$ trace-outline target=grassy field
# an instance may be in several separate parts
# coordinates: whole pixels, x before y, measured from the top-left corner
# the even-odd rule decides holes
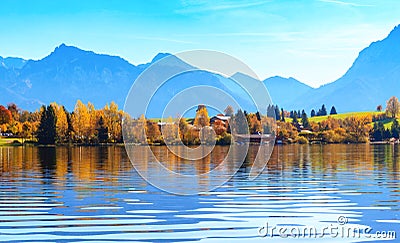
[[[371,116],[376,115],[382,114],[385,112],[371,111],[367,111],[363,112],[352,112],[339,114],[333,115],[321,116],[309,117],[309,121],[311,122],[315,122],[317,123],[327,119],[329,116],[336,119],[344,119],[347,117],[353,116],[360,117],[358,116],[373,115]],[[386,129],[390,129],[392,125],[393,121],[392,119],[385,119],[387,120],[382,120]],[[292,118],[285,118],[285,121],[290,122],[292,122]],[[301,120],[301,118],[297,118],[299,119],[300,122]],[[400,119],[396,119],[399,121],[400,123]]]
[[[385,112],[371,111],[368,111],[364,112],[355,112],[345,113],[333,115],[321,116],[311,117],[310,116],[309,121],[318,122],[325,120],[330,116],[333,118],[338,119],[345,119],[346,117],[355,116],[357,117],[362,116],[369,115],[367,114],[374,115],[382,114]]]
[[[22,139],[20,138],[14,138],[0,137],[0,146],[8,145],[12,145],[14,143],[12,142],[16,140],[19,141],[21,143],[22,143]]]

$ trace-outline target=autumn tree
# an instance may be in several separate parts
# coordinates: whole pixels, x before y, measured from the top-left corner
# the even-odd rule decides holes
[[[87,107],[89,117],[89,121],[85,128],[86,129],[85,134],[86,139],[87,137],[87,142],[88,142],[96,136],[96,127],[98,119],[97,113],[98,115],[98,113],[94,106],[94,104],[90,102],[88,102]]]
[[[152,121],[148,120],[146,124],[147,128],[147,137],[148,141],[152,143],[152,142],[156,142],[160,141],[161,136],[161,132],[160,131],[157,123]]]
[[[164,142],[167,144],[171,144],[176,142],[179,136],[178,127],[178,125],[173,121],[172,117],[168,117],[164,125],[163,125],[161,130]]]
[[[93,104],[89,102],[88,102],[87,106],[84,104],[79,100],[78,100],[75,106],[74,113],[73,111],[72,118],[72,125],[74,129],[75,134],[79,140],[84,141],[89,143],[90,139],[95,137],[96,127],[97,122],[96,111]]]
[[[87,107],[79,100],[78,100],[75,106],[75,108],[72,115],[72,124],[74,128],[74,132],[77,137],[79,140],[84,139],[84,138],[86,127],[89,122],[89,115],[87,109]]]
[[[34,128],[34,124],[30,123],[32,122],[25,121],[24,123],[23,121],[22,128],[22,135],[21,133],[22,138],[31,138],[31,139],[33,138]]]
[[[59,142],[64,142],[67,140],[68,134],[68,124],[66,111],[64,107],[64,106],[59,105],[55,102],[50,104],[52,107],[55,113],[56,119],[56,141]]]
[[[284,122],[278,121],[277,124],[277,140],[286,141],[290,140],[291,141],[296,139],[298,135],[298,133],[297,128],[290,123],[288,122]]]
[[[263,131],[262,130],[261,122],[254,113],[250,113],[248,116],[247,120],[249,128],[250,135],[251,134],[256,134]]]
[[[117,141],[121,141],[122,139],[122,122],[121,124],[122,118],[122,113],[118,110],[118,106],[115,102],[111,102],[110,105],[106,105],[102,111],[104,114],[104,122],[106,127],[107,127],[110,134],[110,139],[115,142]]]
[[[209,115],[208,117],[208,112],[205,106],[203,105],[199,105],[198,110],[197,108],[196,115],[194,121],[194,126],[196,127],[200,127],[209,126],[210,122]]]
[[[371,128],[372,116],[370,115],[366,115],[364,116],[357,116],[346,117],[344,120],[344,125],[346,130],[351,137],[349,137],[351,143],[352,142],[366,142],[368,139]]]
[[[147,143],[147,135],[146,137],[147,129],[147,122],[145,117],[143,113],[138,120],[135,123],[134,128],[133,126],[134,141],[144,144]]]
[[[7,109],[11,112],[13,120],[15,121],[19,121],[20,117],[20,110],[16,104],[15,103],[11,103],[7,105]]]
[[[276,123],[274,119],[269,117],[263,116],[261,122],[261,129],[262,133],[267,134],[274,134],[275,136],[276,124]]]
[[[391,118],[395,118],[399,112],[400,110],[400,104],[397,97],[393,96],[387,101],[386,110],[386,112]]]
[[[188,128],[189,126],[185,118],[184,117],[180,117],[179,120],[178,125],[179,133],[181,141],[185,141],[185,135],[188,131]]]
[[[12,115],[10,111],[4,107],[5,106],[0,105],[0,124],[7,124],[11,122],[12,120]]]

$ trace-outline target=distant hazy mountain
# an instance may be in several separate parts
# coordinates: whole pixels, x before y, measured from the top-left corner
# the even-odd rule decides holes
[[[25,64],[26,62],[27,61],[21,58],[9,57],[6,58],[0,57],[0,66],[6,69],[12,69],[14,68],[19,69],[23,67]]]
[[[122,108],[129,90],[136,79],[150,64],[171,55],[167,53],[158,53],[150,63],[142,64],[136,66],[119,57],[99,54],[89,51],[85,51],[75,47],[62,44],[46,57],[40,60],[27,60],[21,68],[16,60],[6,59],[5,65],[0,66],[0,87],[4,95],[0,95],[0,104],[15,103],[23,109],[33,110],[37,109],[43,104],[54,102],[65,105],[68,110],[72,111],[78,98],[86,104],[89,100],[99,109],[107,103],[114,101]],[[156,98],[150,103],[148,117],[161,117],[163,108],[175,94],[187,88],[198,85],[213,86],[229,93],[244,106],[244,109],[252,110],[250,100],[238,93],[233,92],[229,87],[229,80],[218,75],[200,71],[177,76],[174,80],[159,88]],[[177,58],[176,58],[165,66],[165,70],[173,68],[189,66]],[[201,102],[202,98],[220,99],[208,93],[202,94],[195,93],[191,98]],[[146,86],[141,86],[143,93],[148,92]],[[168,115],[176,116],[177,112]],[[151,82],[151,76],[148,81]]]
[[[306,93],[315,89],[293,78],[284,78],[279,76],[275,76],[265,79],[263,82],[267,88],[274,104],[277,104],[285,109],[297,109],[296,103],[297,99]]]
[[[133,82],[150,64],[170,55],[166,53],[157,54],[150,63],[142,64],[135,66],[120,57],[94,53],[62,44],[46,57],[40,60],[26,60],[19,58],[0,58],[0,105],[14,102],[24,109],[34,110],[45,104],[55,101],[66,106],[67,110],[72,110],[77,99],[81,99],[85,103],[89,101],[99,108],[111,101],[115,101],[119,106],[123,107],[126,96]],[[273,102],[286,109],[304,109],[308,112],[312,109],[319,109],[323,103],[329,108],[334,104],[338,112],[366,110],[374,110],[378,104],[385,105],[385,101],[393,95],[400,96],[400,27],[396,27],[385,39],[371,44],[361,52],[348,71],[338,80],[329,84],[314,89],[293,78],[272,77],[263,81],[269,92]],[[228,92],[243,104],[245,109],[252,109],[249,99],[228,80],[218,75],[202,72],[197,72],[176,77],[176,83],[166,85],[158,91],[159,97],[157,103],[153,102],[152,115],[159,117],[161,104],[166,102],[177,92],[194,85],[211,85]],[[200,96],[209,94],[196,94],[193,98]],[[183,62],[176,58],[176,63]],[[237,74],[240,79],[242,74]]]
[[[329,109],[333,104],[338,112],[374,110],[379,104],[385,105],[385,101],[389,99],[392,95],[400,96],[400,26],[397,26],[385,39],[373,43],[368,47],[361,51],[351,67],[343,76],[334,82],[330,83],[319,88],[306,93],[294,102],[297,107],[309,110],[313,108],[319,108],[324,102]]]
[[[0,103],[16,102],[21,107],[32,110],[39,108],[41,104],[46,104],[55,101],[65,105],[68,109],[72,109],[77,99],[81,99],[84,102],[91,101],[96,105],[101,106],[113,100],[122,105],[126,94],[133,81],[143,69],[135,66],[129,63],[125,60],[119,57],[98,54],[62,44],[53,51],[49,56],[37,61],[31,60],[27,61],[22,68],[11,70],[7,69],[0,72],[2,79],[0,85],[8,92],[8,96],[0,96]]]

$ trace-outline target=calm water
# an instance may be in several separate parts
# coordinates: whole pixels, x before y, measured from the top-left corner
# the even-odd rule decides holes
[[[267,223],[269,227],[295,227],[312,226],[319,230],[328,225],[337,225],[337,220],[340,216],[348,222],[342,227],[371,227],[373,231],[396,231],[399,243],[400,231],[400,145],[290,145],[276,147],[264,173],[252,182],[246,178],[250,166],[246,163],[234,177],[222,187],[210,193],[193,196],[178,196],[165,193],[149,185],[136,173],[122,147],[60,147],[56,148],[0,147],[0,241],[31,242],[84,242],[130,242],[134,241],[147,242],[210,241],[247,242],[256,241],[303,242],[307,240],[334,242],[358,242],[377,239],[337,237],[283,239],[278,236],[261,238],[258,233]],[[173,159],[165,162],[173,169],[179,171],[191,170],[196,173],[203,173],[218,164],[225,147],[220,147],[201,163],[192,164]],[[165,154],[165,147],[156,147],[154,153],[161,155]]]

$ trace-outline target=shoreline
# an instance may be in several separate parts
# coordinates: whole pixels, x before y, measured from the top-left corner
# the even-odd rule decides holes
[[[75,143],[53,144],[49,145],[30,143],[31,142],[25,143],[8,143],[0,144],[0,147],[123,147],[126,145],[123,143],[105,143],[97,144]],[[323,143],[325,142],[317,143],[308,143],[304,144],[300,143],[275,143],[274,147],[275,146],[300,145],[331,145],[335,144],[348,145],[356,145],[360,144],[371,145],[399,145],[400,143],[399,141],[372,141],[374,142],[360,143]],[[149,146],[153,147],[168,146],[165,144],[130,144],[136,146]],[[230,146],[230,144],[215,144],[215,146]],[[250,143],[249,146],[256,145],[261,145],[258,143]],[[186,145],[184,146],[195,147],[200,145]],[[174,146],[182,146],[180,145],[171,145]]]

